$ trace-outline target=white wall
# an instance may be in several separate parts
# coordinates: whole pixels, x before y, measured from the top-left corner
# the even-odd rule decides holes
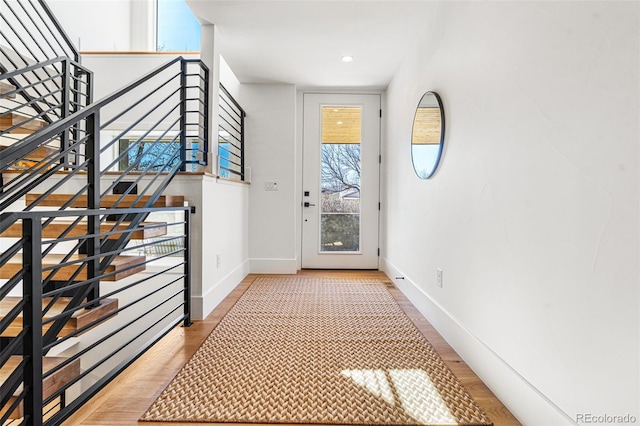
[[[173,53],[155,53],[133,54],[103,53],[82,54],[82,62],[84,66],[94,72],[94,100],[98,100],[124,87],[140,77],[146,74],[179,56]],[[191,55],[179,55],[187,59],[199,59],[198,53]]]
[[[241,84],[227,63],[222,56],[219,56],[220,76],[220,82],[233,97],[238,100],[240,96],[240,88]]]
[[[72,41],[80,50],[121,51],[127,51],[132,50],[132,36],[131,27],[132,23],[131,6],[132,0],[89,1],[73,0],[48,0],[47,3]],[[140,22],[138,19],[132,22]]]
[[[198,207],[202,213],[201,229],[193,231],[195,249],[193,255],[197,256],[194,263],[194,267],[200,266],[199,279],[194,273],[194,319],[204,319],[249,272],[249,185],[217,179],[211,176],[205,175],[202,182],[202,203]]]
[[[156,1],[154,0],[46,0],[50,7],[73,43],[82,51],[156,51]]]
[[[155,51],[157,46],[156,38],[157,16],[157,0],[134,0],[130,2],[130,49],[133,51]]]
[[[297,219],[296,192],[296,145],[295,141],[296,109],[296,88],[292,85],[260,84],[242,84],[240,88],[240,103],[246,111],[246,146],[245,151],[246,163],[251,169],[250,209],[249,218],[249,256],[251,260],[251,272],[264,273],[295,273],[297,269],[296,240]],[[267,181],[277,182],[278,191],[265,191],[265,185]]]
[[[383,166],[385,244],[383,248],[384,268],[391,277],[407,277],[395,281],[524,424],[569,424],[581,413],[620,415],[639,415],[639,173],[639,65],[638,2],[460,2],[441,4],[434,15],[425,19],[426,34],[392,81],[387,94],[388,111]],[[446,109],[446,150],[441,167],[432,180],[418,180],[410,164],[410,135],[415,106],[426,90],[438,91]],[[444,287],[436,286],[436,267],[444,270]]]

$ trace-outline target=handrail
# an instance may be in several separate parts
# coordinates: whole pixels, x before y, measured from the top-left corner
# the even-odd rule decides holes
[[[69,58],[59,56],[58,57],[52,58],[45,61],[39,62],[29,66],[0,74],[0,80],[13,78],[13,77],[32,71],[43,68],[68,59]]]
[[[230,93],[224,86],[221,82],[220,87],[220,89],[227,97],[233,104],[242,114],[243,116],[247,116],[245,111],[238,102]]]

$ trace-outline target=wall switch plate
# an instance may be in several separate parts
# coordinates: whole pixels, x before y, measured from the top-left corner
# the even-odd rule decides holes
[[[437,268],[437,283],[438,287],[443,287],[443,271],[439,268]]]
[[[221,264],[221,256],[222,255],[218,254],[216,256],[216,268],[220,268]]]
[[[278,191],[278,182],[276,181],[265,181],[265,191]]]

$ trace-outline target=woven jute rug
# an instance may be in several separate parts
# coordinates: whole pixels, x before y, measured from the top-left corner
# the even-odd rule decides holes
[[[490,421],[395,301],[383,282],[373,279],[331,279],[311,277],[271,278],[258,278],[222,320],[203,344],[142,417],[143,421],[347,424],[407,424],[440,425],[444,424],[489,425]]]

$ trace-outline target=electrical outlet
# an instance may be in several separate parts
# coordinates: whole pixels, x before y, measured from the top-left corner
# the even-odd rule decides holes
[[[438,287],[443,287],[443,271],[439,268],[437,268],[437,283]]]
[[[276,181],[266,181],[265,184],[265,191],[278,191],[278,182]]]
[[[216,256],[216,267],[219,268],[220,268],[221,264],[221,256],[222,255],[218,254]]]

